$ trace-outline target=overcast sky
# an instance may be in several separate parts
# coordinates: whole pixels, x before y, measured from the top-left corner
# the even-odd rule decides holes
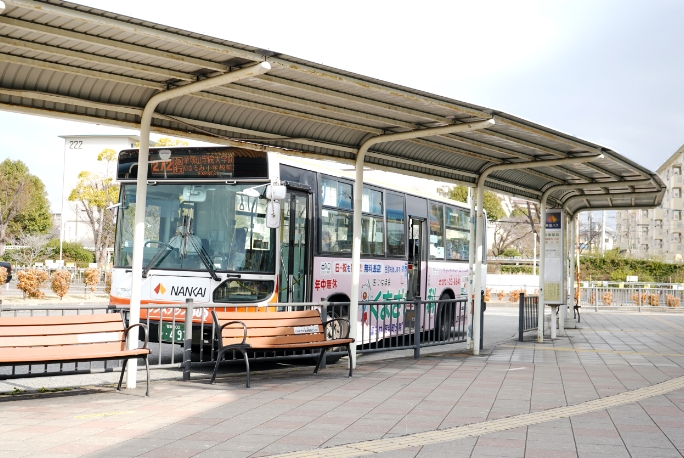
[[[605,146],[655,171],[684,141],[684,91],[680,88],[684,77],[684,30],[680,22],[684,16],[684,2],[674,0],[629,1],[623,0],[486,1],[478,2],[457,0],[417,2],[347,0],[343,2],[299,1],[270,1],[248,2],[204,0],[183,1],[165,0],[79,0],[82,4],[271,50],[494,109],[500,110]],[[22,159],[46,184],[53,207],[60,201],[63,141],[57,135],[131,133],[120,129],[0,112],[0,158]]]

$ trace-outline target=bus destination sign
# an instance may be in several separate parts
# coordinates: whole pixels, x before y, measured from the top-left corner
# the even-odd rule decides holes
[[[151,178],[180,178],[185,177],[208,178],[214,178],[233,177],[234,171],[234,153],[231,151],[223,151],[219,152],[209,152],[203,155],[172,157],[165,161],[154,162],[150,163],[150,171],[148,175]]]
[[[160,180],[169,179],[174,180],[252,178],[264,178],[268,176],[267,154],[265,152],[239,148],[223,147],[189,148],[151,148],[149,156],[148,179]],[[118,170],[117,176],[119,180],[136,179],[138,169],[138,150],[122,150],[119,155]]]

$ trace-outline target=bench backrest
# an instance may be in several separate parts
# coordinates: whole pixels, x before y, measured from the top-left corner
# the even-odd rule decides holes
[[[0,318],[0,359],[10,356],[15,359],[18,355],[24,355],[28,358],[34,358],[44,356],[47,360],[51,356],[69,354],[78,357],[96,354],[116,353],[125,349],[124,327],[121,313],[59,316],[5,317]]]
[[[247,327],[247,338],[246,343],[256,347],[264,345],[284,345],[302,343],[309,343],[325,341],[321,317],[318,311],[314,310],[305,310],[307,311],[280,312],[212,312],[218,328],[229,321],[242,321]],[[244,331],[240,324],[231,324],[222,331],[223,345],[238,344],[242,342]]]

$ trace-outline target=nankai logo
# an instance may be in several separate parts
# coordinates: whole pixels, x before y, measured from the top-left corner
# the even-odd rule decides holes
[[[206,294],[206,288],[199,287],[179,286],[172,286],[170,292],[170,296],[193,297],[204,297]],[[152,290],[158,295],[164,295],[168,290],[160,283]]]
[[[171,291],[171,295],[187,297],[192,296],[197,297],[201,297],[205,296],[206,292],[206,288],[196,287],[180,287],[172,286]]]

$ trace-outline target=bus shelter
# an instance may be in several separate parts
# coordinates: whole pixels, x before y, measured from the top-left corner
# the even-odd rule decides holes
[[[471,224],[477,231],[470,243],[470,294],[474,299],[473,339],[479,341],[479,317],[482,264],[483,190],[487,189],[541,202],[543,222],[548,208],[560,209],[572,217],[582,210],[657,207],[665,190],[657,175],[610,149],[498,111],[337,69],[283,54],[58,0],[0,0],[0,110],[137,129],[141,135],[139,170],[147,170],[150,131],[243,148],[345,162],[356,166],[356,183],[363,183],[363,166],[477,188],[477,205],[471,204]],[[350,322],[355,326],[358,306],[362,186],[355,186]],[[138,319],[144,226],[144,205],[136,206],[131,307],[132,322]],[[148,177],[139,172],[137,180],[138,203],[144,203]],[[540,269],[540,309],[544,304],[543,264]],[[134,370],[129,370],[128,385],[135,387]],[[428,64],[432,72],[440,72],[439,61]]]

